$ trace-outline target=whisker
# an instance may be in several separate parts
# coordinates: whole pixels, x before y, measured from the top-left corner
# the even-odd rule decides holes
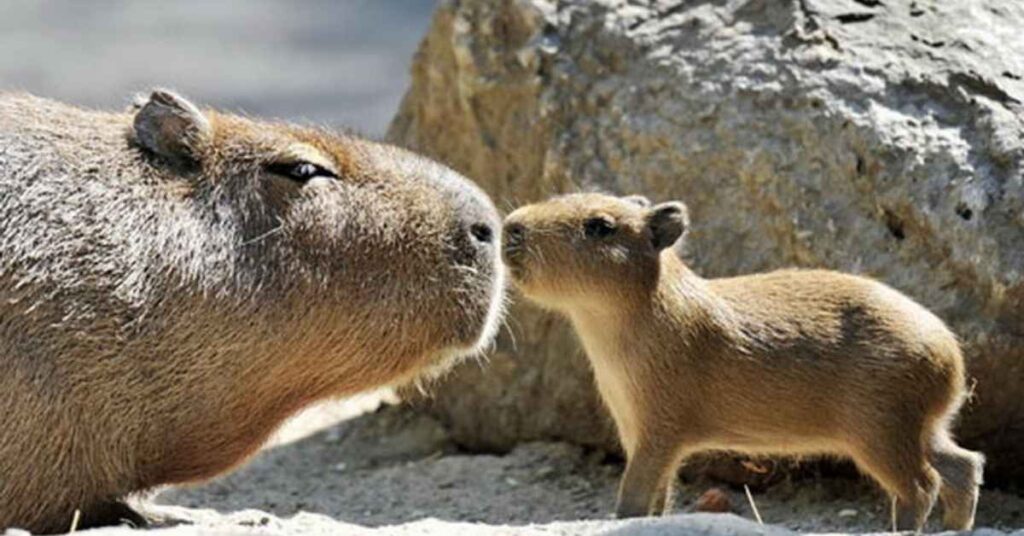
[[[502,320],[502,328],[508,333],[512,348],[513,352],[518,352],[518,346],[516,337],[511,325],[510,319],[506,317],[506,318]]]
[[[283,230],[285,226],[281,225],[277,227],[260,235],[242,243],[241,246],[246,247],[261,241]]]

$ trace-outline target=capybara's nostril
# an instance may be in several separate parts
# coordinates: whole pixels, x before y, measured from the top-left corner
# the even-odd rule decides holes
[[[520,246],[525,234],[525,229],[523,225],[519,223],[511,222],[513,223],[507,223],[504,227],[505,243],[509,246]]]
[[[490,225],[483,223],[478,223],[470,226],[469,231],[472,236],[478,241],[482,243],[492,243],[494,233]]]

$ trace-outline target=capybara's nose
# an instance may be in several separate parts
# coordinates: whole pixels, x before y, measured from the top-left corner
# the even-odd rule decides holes
[[[450,251],[459,264],[478,268],[487,267],[481,274],[495,274],[494,267],[500,260],[495,244],[501,220],[500,215],[487,195],[471,182],[453,172],[440,175],[435,184],[448,206],[451,216],[448,239],[449,243],[452,247]]]
[[[521,223],[515,222],[507,222],[503,228],[503,253],[506,258],[513,257],[519,253],[522,247],[526,232],[525,228]]]
[[[489,244],[493,242],[494,236],[494,232],[492,227],[489,223],[483,222],[470,224],[469,233],[477,242],[484,244]]]

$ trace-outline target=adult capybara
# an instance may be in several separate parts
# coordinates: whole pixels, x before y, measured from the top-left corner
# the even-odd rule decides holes
[[[141,518],[121,501],[127,494],[159,485],[204,480],[245,461],[283,420],[311,402],[416,379],[478,350],[492,338],[502,305],[503,269],[497,252],[499,217],[485,194],[452,170],[403,150],[345,135],[202,110],[169,91],[155,91],[126,114],[89,111],[22,94],[0,94],[0,519],[0,526],[50,532],[67,530],[77,509],[83,527]]]
[[[944,525],[952,530],[972,527],[982,470],[983,456],[958,447],[951,438],[950,426],[965,396],[964,364],[956,338],[937,317],[899,292],[867,278],[821,270],[786,270],[740,277],[705,280],[690,270],[672,247],[688,228],[688,209],[679,201],[652,206],[645,198],[576,194],[521,208],[506,218],[504,255],[513,280],[528,298],[569,316],[590,358],[599,391],[613,416],[628,458],[616,509],[620,516],[645,515],[665,509],[677,466],[689,455],[699,451],[722,450],[761,455],[835,455],[851,458],[895,497],[894,520],[898,529],[921,529],[938,495],[944,506]]]

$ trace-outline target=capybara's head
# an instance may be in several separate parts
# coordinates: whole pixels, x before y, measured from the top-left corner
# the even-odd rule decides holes
[[[456,358],[477,352],[493,338],[503,307],[504,269],[499,256],[500,218],[491,201],[477,186],[449,168],[402,149],[320,129],[273,123],[201,109],[172,92],[158,90],[137,102],[131,137],[158,178],[174,185],[167,194],[189,199],[188,207],[232,245],[226,258],[180,259],[187,267],[185,278],[207,283],[209,299],[246,304],[253,316],[234,328],[243,336],[268,340],[266,352],[283,352],[279,359],[299,358],[292,367],[320,370],[325,384],[344,382],[343,391],[406,381],[444,368]],[[220,271],[219,277],[205,277],[203,271]]]
[[[503,255],[513,281],[525,296],[544,306],[559,309],[597,304],[651,288],[658,277],[660,252],[680,239],[688,225],[688,212],[684,203],[673,201],[652,206],[646,198],[640,196],[616,197],[602,194],[589,193],[559,196],[546,201],[521,207],[506,217],[503,229]]]

